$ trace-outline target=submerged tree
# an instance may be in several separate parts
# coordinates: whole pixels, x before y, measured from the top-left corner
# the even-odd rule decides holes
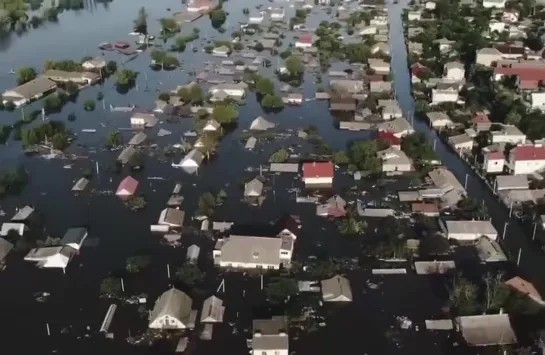
[[[216,200],[213,194],[209,192],[207,192],[200,196],[200,197],[198,201],[198,213],[203,215],[210,216],[214,214],[216,206]]]
[[[147,27],[147,21],[148,15],[146,9],[142,6],[139,10],[137,18],[134,21],[134,31],[141,34],[146,35],[148,34]]]
[[[478,290],[475,284],[472,283],[460,275],[453,280],[453,283],[449,291],[449,301],[451,309],[459,316],[473,315],[479,310],[478,295]]]
[[[112,297],[116,297],[120,295],[122,290],[121,283],[121,279],[116,277],[107,277],[101,281],[100,288],[100,294],[104,296]]]
[[[137,256],[133,256],[126,259],[126,270],[130,273],[137,273],[143,270],[148,267],[151,261],[150,257],[145,255],[135,255]]]
[[[197,285],[203,282],[205,278],[205,274],[196,265],[191,263],[188,263],[183,265],[176,270],[176,278],[188,286],[193,287],[191,286]]]
[[[296,295],[298,291],[297,283],[294,279],[281,277],[272,278],[265,288],[265,293],[270,303],[276,305],[284,303],[288,298]]]
[[[339,228],[339,232],[343,235],[356,235],[363,231],[367,226],[366,222],[364,221],[359,221],[354,218],[350,217],[347,218],[342,220],[341,221],[338,228]]]

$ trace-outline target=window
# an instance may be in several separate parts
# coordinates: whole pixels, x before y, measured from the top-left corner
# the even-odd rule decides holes
[[[267,352],[266,351],[262,351],[262,355],[267,355]]]
[[[280,352],[278,351],[274,351],[274,355],[280,355]]]
[[[284,251],[282,251],[281,254],[284,255],[288,255],[288,252]]]

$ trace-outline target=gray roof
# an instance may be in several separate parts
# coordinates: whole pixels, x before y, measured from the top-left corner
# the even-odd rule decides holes
[[[381,130],[388,131],[395,133],[401,133],[407,131],[413,131],[413,129],[409,122],[404,118],[403,117],[399,117],[395,119],[394,120],[385,122],[380,124],[379,127]]]
[[[445,70],[454,69],[459,69],[463,70],[465,69],[463,64],[459,62],[449,62],[444,65]]]
[[[192,299],[185,293],[175,288],[171,288],[171,289],[163,293],[156,302],[150,317],[150,324],[154,321],[164,316],[168,316],[176,319],[185,325],[188,323],[191,311],[192,303]]]
[[[84,190],[86,190],[85,189],[89,183],[89,180],[84,177],[82,177],[76,182],[72,188],[72,191],[76,191],[80,192]]]
[[[500,175],[496,177],[496,182],[497,190],[523,189],[528,189],[529,185],[528,179],[526,175]]]
[[[287,322],[285,317],[281,316],[274,316],[270,319],[257,319],[253,321],[253,330],[254,334],[252,342],[252,347],[255,353],[261,350],[288,350],[289,346],[289,338],[287,334]]]
[[[117,159],[117,160],[123,164],[127,164],[131,159],[137,152],[135,148],[131,145],[129,145],[120,153]]]
[[[187,258],[191,260],[195,260],[198,259],[200,252],[200,247],[195,244],[194,244],[187,248]]]
[[[500,245],[495,241],[485,236],[483,236],[476,242],[475,247],[479,257],[482,262],[502,262],[508,260]]]
[[[11,221],[24,221],[30,217],[30,216],[34,211],[35,210],[31,207],[27,205],[17,211],[17,212],[11,219]]]
[[[76,244],[81,245],[81,244],[86,237],[88,233],[87,229],[85,228],[69,228],[62,239],[62,243],[63,245],[72,244]]]
[[[428,175],[433,182],[436,187],[441,189],[447,192],[454,189],[454,190],[465,191],[465,190],[458,180],[451,171],[444,167],[440,167],[429,172]]]
[[[241,263],[254,263],[274,265],[280,264],[280,257],[279,253],[282,241],[281,238],[275,237],[270,238],[266,237],[245,236],[235,235],[230,235],[228,238],[224,239],[221,245],[221,260],[226,262]]]
[[[470,220],[452,220],[448,221],[444,221],[449,234],[453,233],[457,234],[461,233],[468,234],[495,235],[497,235],[497,231],[494,227],[490,221]]]
[[[427,115],[428,119],[433,123],[438,121],[445,120],[451,121],[450,117],[446,114],[447,113],[436,111],[432,111],[434,112],[428,112]]]
[[[299,169],[299,164],[295,163],[272,163],[271,162],[269,171],[274,172],[294,173],[298,173]]]
[[[138,145],[142,143],[147,139],[147,135],[143,132],[139,132],[131,138],[128,144],[131,145]]]
[[[275,126],[275,124],[271,122],[260,116],[253,120],[250,126],[250,130],[265,130],[276,127]]]
[[[392,83],[387,81],[372,81],[374,82],[370,82],[370,88],[371,92],[377,92],[388,91],[392,90]]]
[[[456,318],[456,322],[461,333],[466,342],[471,346],[505,345],[517,343],[517,339],[510,322],[508,314],[493,314],[491,315],[482,315],[459,317]]]
[[[204,157],[204,155],[199,151],[195,149],[192,149],[182,160],[182,162],[188,160],[192,160],[196,162],[199,166],[201,164]]]
[[[471,142],[473,142],[473,140],[468,134],[464,133],[463,134],[452,136],[449,137],[448,140],[452,145],[456,145]]]
[[[349,93],[359,93],[363,91],[364,91],[364,86],[363,81],[359,80],[345,80],[339,79],[341,80],[330,80],[330,85],[334,90],[338,90],[339,89],[347,91]]]
[[[19,86],[15,88],[6,91],[5,94],[6,98],[9,98],[9,92],[14,92],[27,100],[37,96],[41,95],[45,92],[52,90],[56,87],[56,83],[48,78],[42,77],[37,77],[37,78]]]
[[[177,209],[170,208],[166,208],[161,212],[162,222],[169,224],[179,225],[183,225],[184,220],[185,216],[185,212],[181,210]]]
[[[249,182],[245,184],[244,196],[252,197],[256,197],[261,195],[262,194],[263,186],[263,182],[255,178]]]
[[[6,257],[11,250],[13,249],[14,245],[8,241],[3,238],[0,238],[0,262],[3,262]]]
[[[255,146],[257,142],[257,139],[254,137],[249,137],[245,145],[245,148],[248,149],[253,149]]]
[[[137,112],[132,115],[131,118],[143,119],[145,122],[145,126],[147,127],[151,127],[155,126],[158,122],[159,121],[155,115],[153,114]]]
[[[336,275],[331,278],[326,280],[321,281],[323,299],[325,302],[348,301],[348,302],[352,301],[352,292],[349,280],[341,275]]]
[[[201,315],[201,322],[222,322],[225,309],[223,305],[223,301],[215,296],[211,296],[205,300],[203,304]]]

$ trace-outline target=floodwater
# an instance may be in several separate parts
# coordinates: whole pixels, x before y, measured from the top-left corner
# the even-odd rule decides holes
[[[240,133],[257,115],[264,115],[252,94],[240,112],[239,128],[222,139],[217,159],[203,167],[197,176],[189,176],[154,158],[146,159],[144,170],[133,175],[140,181],[139,189],[148,201],[145,211],[130,212],[112,195],[74,197],[69,190],[84,168],[94,168],[97,161],[101,172],[90,183],[96,190],[114,190],[125,175],[110,174],[107,169],[118,153],[99,150],[106,131],[128,126],[128,113],[110,113],[98,104],[95,112],[84,112],[82,102],[86,99],[94,99],[99,91],[104,93],[106,105],[123,106],[133,103],[152,109],[158,91],[169,90],[190,80],[185,71],[157,72],[149,70],[149,57],[143,54],[125,66],[138,71],[137,88],[124,95],[116,93],[112,80],[81,92],[77,103],[69,103],[60,114],[51,115],[50,119],[64,120],[69,128],[78,133],[84,128],[98,129],[96,134],[80,134],[76,143],[99,148],[97,152],[74,162],[73,169],[62,169],[67,161],[23,157],[18,143],[11,141],[1,149],[2,167],[21,162],[30,172],[30,182],[21,195],[1,200],[1,207],[10,217],[18,205],[32,204],[44,215],[46,234],[60,236],[71,226],[88,225],[93,245],[83,249],[64,274],[56,270],[39,270],[21,260],[22,255],[14,253],[10,256],[8,269],[0,274],[2,289],[0,296],[0,334],[8,354],[60,354],[169,353],[168,348],[130,347],[123,341],[127,336],[139,334],[146,325],[146,320],[138,316],[135,306],[121,306],[112,325],[116,341],[102,341],[95,335],[110,302],[98,299],[99,281],[110,272],[123,269],[125,257],[137,254],[152,254],[152,265],[144,273],[124,277],[127,294],[149,293],[149,304],[172,283],[167,276],[167,264],[173,270],[184,261],[185,250],[195,239],[187,236],[183,248],[175,249],[159,245],[159,237],[149,232],[149,225],[155,223],[176,182],[182,182],[187,225],[199,226],[189,218],[194,214],[199,194],[207,191],[216,192],[223,187],[229,196],[227,203],[218,209],[215,219],[243,222],[272,220],[285,213],[301,214],[303,229],[296,246],[298,255],[357,256],[359,252],[350,241],[339,238],[332,224],[313,215],[313,206],[296,205],[288,188],[301,186],[299,179],[289,176],[278,177],[268,183],[276,189],[276,194],[270,193],[262,208],[257,211],[240,203],[242,192],[238,182],[256,174],[245,172],[245,167],[265,164],[270,153],[291,143],[306,144],[296,138],[282,139],[258,144],[258,152],[244,151]],[[439,313],[443,295],[438,295],[427,279],[411,276],[374,277],[363,271],[348,274],[353,284],[355,302],[342,309],[331,309],[326,327],[291,342],[292,349],[302,354],[327,354],[357,350],[365,354],[402,353],[421,353],[423,345],[430,354],[453,353],[449,342],[441,336],[423,331],[422,321]],[[101,55],[96,46],[103,41],[132,40],[127,34],[132,30],[132,22],[139,8],[145,6],[149,14],[150,33],[158,33],[158,19],[180,8],[179,1],[116,0],[106,4],[90,2],[85,10],[60,14],[59,22],[1,42],[0,90],[15,86],[15,77],[7,74],[10,69],[28,65],[41,68],[46,59],[80,59],[86,55]],[[227,306],[226,321],[236,323],[239,334],[232,334],[232,328],[226,324],[215,331],[213,342],[198,344],[196,352],[205,354],[247,353],[243,334],[252,317],[266,313],[258,280],[234,275],[227,278],[224,298]],[[366,132],[345,132],[337,130],[325,102],[308,101],[301,107],[289,108],[267,117],[282,129],[293,129],[310,124],[316,125],[325,141],[335,149],[343,149],[349,140],[368,137]],[[396,87],[403,108],[409,111],[411,102],[400,28],[401,4],[390,6]],[[227,32],[219,34],[211,27],[207,18],[184,26],[183,34],[198,26],[202,38],[228,39],[239,21],[244,21],[242,10],[247,3],[231,0],[223,4],[230,14]],[[179,141],[181,134],[192,127],[192,119],[175,123],[163,123],[149,132],[163,128],[174,132],[171,136],[153,139],[161,146]],[[188,50],[179,56],[186,69],[195,69],[210,56]],[[439,153],[459,177],[465,166],[438,142]],[[420,331],[401,331],[393,324],[396,315],[407,316],[420,325]],[[203,297],[215,292],[220,280],[211,272],[205,290],[199,294],[192,293],[198,306]],[[313,76],[307,74],[303,88],[305,97],[314,97]],[[353,183],[344,174],[337,179],[335,189],[340,191]],[[32,294],[43,291],[52,293],[47,302],[38,304]],[[4,123],[14,122],[21,113],[1,113]],[[364,285],[367,279],[381,283],[379,290],[370,290]],[[480,193],[478,182],[471,177],[469,189]],[[106,52],[105,57],[119,62],[125,58]],[[68,122],[65,117],[73,111],[77,117],[76,122]],[[203,48],[205,40],[198,40],[194,45]],[[75,152],[86,154],[86,149],[74,147]],[[204,249],[210,249],[209,243],[199,240]],[[166,180],[149,180],[148,177],[162,177]],[[521,259],[524,267],[530,252]],[[41,108],[39,102],[26,109]],[[515,238],[514,226],[508,232]],[[203,260],[204,269],[211,260]],[[52,336],[47,336],[47,323]],[[419,130],[426,126],[418,123]]]

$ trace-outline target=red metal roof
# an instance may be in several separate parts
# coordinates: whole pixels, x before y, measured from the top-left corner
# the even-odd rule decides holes
[[[299,42],[302,43],[312,44],[313,42],[312,36],[308,34],[304,34],[299,37]]]
[[[132,195],[135,193],[138,186],[139,182],[131,176],[127,176],[126,178],[122,180],[117,189],[116,194],[125,194],[125,191]]]
[[[377,135],[377,139],[379,139],[387,142],[392,146],[397,146],[401,145],[401,139],[395,136],[396,135],[392,132],[386,131],[378,131]]]
[[[491,122],[486,114],[485,114],[481,112],[479,113],[477,113],[476,116],[473,117],[472,121],[474,124],[483,123],[489,123]]]
[[[505,158],[505,156],[503,152],[497,151],[493,151],[495,152],[489,152],[487,155],[487,159],[490,160],[504,160]]]
[[[304,178],[328,177],[333,178],[334,174],[334,166],[332,162],[314,162],[310,163],[303,163],[303,174]]]
[[[510,76],[517,76],[521,80],[535,80],[539,81],[541,80],[545,80],[545,66],[541,67],[496,67],[494,73],[499,74]]]
[[[519,146],[514,148],[510,153],[515,155],[513,155],[515,161],[522,161],[541,160],[545,160],[545,147],[527,146]]]

